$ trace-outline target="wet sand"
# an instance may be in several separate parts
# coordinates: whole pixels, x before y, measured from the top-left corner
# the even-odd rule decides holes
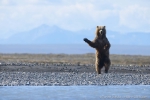
[[[79,73],[88,72],[96,72],[95,70],[95,66],[94,64],[80,65],[75,65],[59,64],[47,64],[41,65],[37,63],[36,64],[34,63],[28,63],[18,64],[10,63],[12,64],[8,63],[10,64],[2,63],[4,64],[0,64],[0,71],[7,72],[81,72]],[[109,71],[109,73],[141,73],[150,74],[150,65],[145,66],[143,65],[144,66],[132,65],[111,65]],[[105,67],[103,67],[102,70],[103,73],[105,68]]]

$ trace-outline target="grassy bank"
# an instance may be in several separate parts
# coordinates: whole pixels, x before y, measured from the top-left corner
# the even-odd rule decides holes
[[[47,63],[57,63],[62,62],[71,63],[75,64],[73,63],[88,64],[94,64],[95,62],[95,55],[94,53],[91,53],[87,54],[70,54],[72,55],[66,54],[0,54],[0,62],[30,62]],[[110,54],[110,57],[112,64],[120,64],[127,65],[132,64],[141,65],[145,65],[150,64],[150,56],[133,55],[116,55],[112,54],[111,56]]]

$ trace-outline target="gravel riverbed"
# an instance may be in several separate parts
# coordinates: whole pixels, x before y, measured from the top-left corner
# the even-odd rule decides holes
[[[111,66],[108,74],[104,73],[104,69],[103,67],[102,74],[98,75],[95,71],[95,67],[91,64],[87,65],[69,65],[65,64],[61,65],[57,64],[53,65],[54,64],[43,64],[45,65],[40,64],[18,63],[20,64],[10,63],[12,64],[1,63],[0,66],[0,86],[67,86],[94,85],[150,85],[150,67],[149,65],[143,66],[129,65],[123,66],[125,65],[115,65]]]

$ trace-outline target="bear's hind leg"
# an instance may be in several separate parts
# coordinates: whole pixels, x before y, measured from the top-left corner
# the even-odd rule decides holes
[[[105,73],[108,73],[109,68],[111,63],[110,60],[111,59],[107,59],[105,63]]]
[[[96,72],[99,74],[101,74],[101,67],[100,69],[97,65],[96,68]]]
[[[102,68],[101,65],[100,64],[96,62],[95,67],[97,73],[100,74],[101,74],[101,69],[102,69],[103,65]]]
[[[105,73],[108,73],[109,67],[108,65],[105,65]]]

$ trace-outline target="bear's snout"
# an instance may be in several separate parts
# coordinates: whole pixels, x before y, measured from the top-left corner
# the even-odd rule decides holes
[[[102,33],[102,30],[99,30],[100,35],[102,35],[103,31]]]

